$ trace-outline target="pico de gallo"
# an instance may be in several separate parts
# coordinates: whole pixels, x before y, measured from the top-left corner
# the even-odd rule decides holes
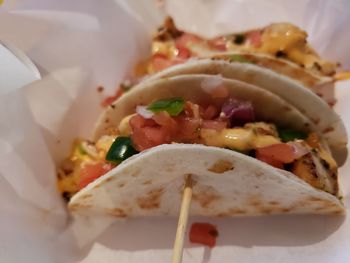
[[[146,105],[137,106],[134,113],[124,117],[116,128],[108,135],[104,135],[94,143],[84,140],[78,140],[74,143],[71,154],[63,163],[59,172],[59,189],[64,197],[68,200],[78,191],[112,169],[131,156],[160,145],[175,143],[198,144],[223,148],[248,155],[277,168],[290,171],[313,186],[333,194],[337,193],[336,175],[337,171],[337,166],[335,161],[319,140],[317,134],[293,130],[286,127],[279,127],[272,123],[262,121],[257,119],[253,104],[249,101],[242,101],[228,96],[228,92],[222,87],[212,94],[213,97],[217,96],[225,99],[224,103],[220,106],[212,104],[202,104],[193,102],[180,97],[170,98],[163,98]]]

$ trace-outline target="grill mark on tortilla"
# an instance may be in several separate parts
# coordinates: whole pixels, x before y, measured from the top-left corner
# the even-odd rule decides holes
[[[318,197],[314,197],[312,196],[308,198],[309,201],[314,202],[321,202],[324,200]]]
[[[152,180],[147,180],[142,183],[144,185],[148,185],[152,183]]]
[[[284,213],[288,213],[293,209],[289,208],[281,208],[281,211]]]
[[[231,208],[229,209],[225,212],[218,213],[216,216],[219,217],[227,217],[237,215],[243,215],[248,213],[249,212],[243,209],[237,208]]]
[[[256,171],[255,174],[256,177],[260,177],[264,174],[260,171]],[[255,187],[258,188],[260,187]]]
[[[319,125],[320,119],[320,118],[310,118],[313,123],[317,125],[318,123]]]
[[[107,209],[106,212],[110,215],[117,217],[127,217],[127,215],[123,209],[119,208],[114,208],[112,209]]]
[[[165,171],[169,172],[173,172],[174,171],[173,167],[167,167],[166,166]]]
[[[202,208],[206,208],[213,202],[220,199],[221,198],[220,195],[216,194],[216,192],[212,187],[208,187],[205,189],[201,190],[201,192],[195,193],[194,192],[192,197],[194,201],[199,203],[199,204]]]
[[[154,209],[159,208],[160,204],[160,200],[164,190],[163,188],[159,188],[150,191],[145,195],[147,196],[137,198],[136,200],[138,205],[141,209]]]
[[[291,210],[296,209],[302,207],[306,207],[314,205],[318,205],[318,206],[313,208],[314,211],[328,211],[334,207],[335,208],[337,208],[338,207],[331,202],[318,197],[313,196],[309,196],[311,197],[308,197],[303,200],[301,200],[292,205]]]
[[[110,177],[106,179],[105,180],[106,183],[111,181],[115,178],[114,177]]]
[[[246,210],[238,208],[233,208],[229,209],[230,216],[231,215],[241,215],[249,213],[246,211]]]
[[[286,111],[291,111],[292,109],[288,106],[283,106],[283,109]]]
[[[133,177],[137,177],[139,175],[140,171],[141,170],[137,169],[131,173],[132,178]]]
[[[124,187],[125,185],[124,181],[123,183],[119,183],[117,186],[120,188]]]
[[[268,203],[271,205],[276,206],[280,204],[278,201],[269,201]]]
[[[261,198],[258,196],[253,196],[255,195],[251,196],[252,197],[248,198],[248,203],[253,206],[260,207],[261,205]]]
[[[93,194],[85,194],[87,195],[83,195],[81,198],[82,200],[87,199],[93,196],[91,195]]]
[[[322,133],[328,133],[334,131],[334,128],[332,127],[329,127],[325,128],[323,131],[322,129]]]
[[[230,170],[233,170],[234,168],[234,166],[232,162],[231,161],[219,159],[209,168],[208,167],[208,171],[215,173],[219,173],[220,174]]]
[[[338,209],[339,210],[335,210],[333,213],[336,215],[344,215],[344,213],[345,215],[344,210]]]
[[[337,206],[332,203],[328,201],[324,201],[323,204],[323,206],[317,207],[313,209],[316,211],[320,211],[320,212],[324,211],[325,212],[329,211],[334,212],[338,211],[342,212],[342,210],[340,210]],[[330,211],[334,209],[336,211]]]
[[[327,209],[329,208],[325,207],[321,206],[322,207],[318,207],[314,208],[315,211],[319,211],[324,210],[327,208]]]
[[[77,203],[77,204],[70,205],[69,208],[71,211],[75,211],[80,210],[92,208],[92,205],[84,204]]]
[[[263,207],[259,207],[258,210],[260,213],[265,214],[271,214],[275,209],[270,207],[266,207],[262,206]]]

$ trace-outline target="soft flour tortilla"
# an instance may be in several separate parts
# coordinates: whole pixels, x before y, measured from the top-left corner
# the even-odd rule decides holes
[[[153,101],[160,99],[176,97],[181,97],[196,103],[205,102],[209,102],[213,104],[221,105],[228,98],[215,99],[202,88],[202,83],[216,77],[217,76],[201,75],[184,75],[173,77],[160,79],[152,81],[148,81],[132,89],[107,108],[100,117],[96,125],[93,138],[96,140],[109,132],[110,128],[118,127],[121,120],[126,116],[135,113],[136,106],[141,105],[147,105]],[[239,100],[244,100],[251,101],[253,105],[257,120],[272,122],[284,126],[298,130],[307,131],[317,131],[316,125],[292,105],[273,93],[255,86],[237,80],[225,79],[223,77],[222,82],[229,91],[229,95]]]
[[[274,168],[251,157],[230,150],[200,145],[180,144],[170,144],[156,147],[132,157],[73,196],[69,204],[69,208],[72,212],[90,216],[105,214],[120,218],[127,217],[150,216],[176,216],[179,212],[183,187],[186,175],[191,174],[194,181],[192,201],[190,215],[222,217],[269,214],[344,214],[344,208],[341,202],[332,195],[314,188],[291,173]]]
[[[174,76],[194,74],[203,74],[214,75],[219,74],[225,78],[237,80],[252,84],[269,91],[279,96],[294,106],[311,120],[317,129],[322,135],[334,153],[339,152],[343,152],[347,144],[347,135],[345,127],[339,115],[325,102],[318,96],[301,84],[292,79],[268,69],[263,68],[254,64],[234,62],[230,62],[222,60],[201,59],[174,66],[164,70],[150,77],[147,81],[153,81],[157,79],[173,77]],[[337,158],[338,163],[342,163],[341,158]],[[145,85],[142,82],[140,86]]]
[[[344,214],[344,206],[335,196],[314,188],[290,172],[277,169],[254,158],[226,149],[193,144],[168,144],[155,147],[133,156],[74,195],[70,201],[69,208],[72,212],[84,215],[109,215],[122,218],[123,217],[178,215],[185,176],[191,174],[194,181],[191,215],[212,216],[221,217],[245,215],[314,213],[315,214]],[[201,88],[202,82],[214,77],[206,75],[177,76],[148,82],[124,95],[103,113],[96,128],[95,139],[107,133],[109,128],[117,126],[122,118],[134,112],[137,105],[147,104],[156,99],[178,96],[196,102],[205,100],[220,103],[219,99],[214,100]],[[231,95],[239,99],[252,101],[259,120],[270,121],[297,129],[310,130],[315,128],[311,122],[293,106],[276,95],[258,87],[234,80],[222,79]]]
[[[254,64],[260,67],[269,69],[284,76],[291,78],[320,96],[330,105],[334,105],[336,101],[335,96],[335,81],[332,77],[322,76],[304,68],[297,64],[286,59],[280,58],[267,54],[257,52],[237,51],[218,52],[199,53],[197,56],[200,58],[209,58],[213,60],[223,60],[231,62],[237,62],[247,64]]]
[[[206,78],[213,77],[209,75],[220,73],[224,78],[225,85],[230,89],[230,95],[239,99],[252,100],[259,119],[268,120],[299,130],[315,131],[325,139],[339,165],[343,164],[347,155],[346,149],[347,136],[344,124],[338,115],[323,101],[310,91],[289,79],[268,70],[263,69],[253,65],[243,65],[239,63],[232,63],[221,61],[201,60],[179,65],[159,73],[141,83],[124,95],[113,105],[108,107],[98,121],[94,135],[95,140],[107,132],[110,127],[116,127],[125,116],[134,113],[137,105],[146,105],[159,98],[174,97],[180,96],[195,102],[206,100],[212,101],[209,95],[201,89],[201,82]],[[192,75],[182,75],[188,73]]]
[[[250,63],[255,64],[261,67],[267,68],[285,76],[287,76],[299,82],[316,93],[319,93],[321,86],[328,82],[328,88],[332,93],[334,97],[334,82],[333,78],[318,75],[311,71],[305,69],[297,64],[286,59],[274,57],[272,55],[255,52],[250,52],[238,51],[236,52],[226,52],[211,54],[210,57],[214,59],[219,59],[231,61],[240,60],[244,63]],[[326,102],[335,103],[331,100]]]

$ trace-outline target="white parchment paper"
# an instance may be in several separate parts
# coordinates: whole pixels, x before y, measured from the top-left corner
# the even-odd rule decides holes
[[[55,163],[67,153],[72,139],[79,137],[89,137],[96,119],[101,110],[100,103],[103,97],[112,94],[120,81],[126,77],[135,63],[149,53],[150,34],[161,21],[165,9],[174,17],[180,28],[206,36],[210,36],[262,26],[272,22],[290,21],[304,28],[309,32],[312,43],[323,56],[341,62],[345,68],[350,66],[350,51],[348,29],[350,22],[350,3],[345,0],[330,1],[322,0],[301,1],[253,0],[218,1],[202,0],[170,0],[158,10],[159,1],[65,0],[6,0],[0,12],[0,39],[18,47],[30,57],[42,73],[43,79],[0,96],[0,262],[169,262],[177,223],[175,218],[134,219],[116,223],[106,228],[112,222],[107,218],[99,220],[99,228],[94,220],[73,226],[55,187]],[[350,222],[348,217],[292,216],[270,217],[223,219],[191,218],[190,223],[198,220],[217,224],[220,234],[217,246],[212,250],[186,242],[183,262],[350,262]],[[336,110],[343,118],[349,131],[350,125],[350,82],[344,82],[337,86],[338,100]],[[350,180],[348,176],[350,165],[349,160],[339,171],[347,205],[349,201]],[[106,90],[101,94],[96,91],[101,84]]]

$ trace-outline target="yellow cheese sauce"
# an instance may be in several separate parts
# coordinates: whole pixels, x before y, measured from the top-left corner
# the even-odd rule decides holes
[[[233,128],[231,129],[225,129],[221,131],[217,131],[209,129],[201,129],[200,135],[203,140],[203,144],[210,146],[213,146],[233,149],[241,151],[246,151],[260,147],[268,146],[274,144],[282,142],[277,138],[271,135],[262,135],[256,134],[253,130],[241,128]]]
[[[218,131],[211,129],[201,129],[200,132],[201,143],[205,145],[225,148],[229,148],[244,151],[254,149],[271,145],[276,144],[281,142],[278,136],[275,125],[262,122],[257,122],[255,123],[248,123],[241,128],[235,128],[225,129]],[[118,127],[119,131],[121,135],[127,136],[131,134],[131,129],[129,123],[130,118],[136,114],[132,114],[127,116],[123,118]]]
[[[132,114],[130,115],[129,115],[123,118],[119,124],[118,129],[118,130],[120,134],[121,135],[126,136],[131,134],[131,128],[129,124],[129,120],[135,115],[137,114]]]
[[[307,43],[307,33],[296,26],[288,23],[275,23],[277,24],[272,24],[262,29],[261,41],[261,45],[257,47],[248,41],[241,44],[235,44],[233,40],[235,36],[231,35],[224,37],[226,40],[226,47],[228,51],[249,51],[265,53],[274,56],[279,54],[283,58],[288,59],[295,63],[312,71],[324,75],[333,75],[338,64],[322,60],[317,54]],[[152,44],[152,54],[162,54],[170,59],[175,58],[178,52],[175,46],[175,40],[168,40],[164,41],[154,40]],[[205,56],[208,50],[213,49],[204,38],[200,41],[196,41],[195,43],[188,43],[188,47],[191,51],[193,56]]]
[[[94,144],[85,140],[76,140],[73,144],[70,156],[65,160],[63,162],[58,172],[58,185],[57,185],[59,192],[64,193],[71,195],[78,191],[78,185],[81,167],[86,164],[90,163],[94,163],[105,159],[106,154],[117,136],[104,135]]]

